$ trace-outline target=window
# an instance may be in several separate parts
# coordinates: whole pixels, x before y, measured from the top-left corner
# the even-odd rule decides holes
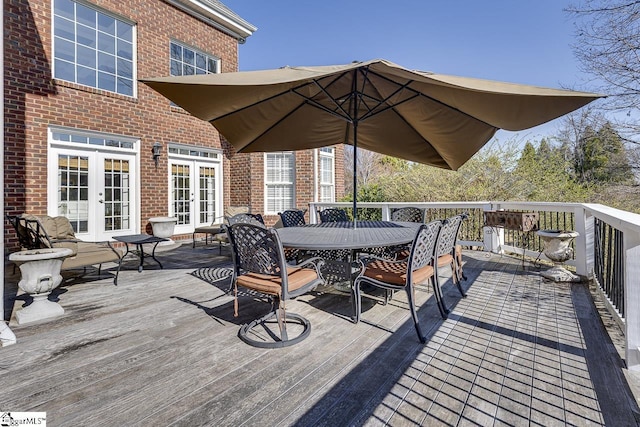
[[[170,74],[174,76],[204,74],[216,73],[220,72],[220,60],[212,56],[188,47],[175,42],[170,42]]]
[[[295,208],[295,193],[294,189],[295,177],[295,165],[294,154],[291,152],[282,152],[278,153],[265,153],[265,183],[266,187],[265,202],[265,210],[267,214],[275,214],[282,211]]]
[[[53,28],[54,38],[53,49],[55,78],[129,96],[134,96],[135,71],[134,66],[134,25],[80,3],[69,0],[54,0]]]
[[[319,180],[320,184],[319,195],[319,202],[335,202],[335,170],[334,166],[335,162],[335,155],[334,148],[325,147],[318,150],[319,158]]]
[[[52,130],[52,141],[69,142],[84,145],[94,145],[106,147],[116,147],[128,149],[134,149],[134,141],[115,136],[108,136],[92,133],[83,133],[75,131],[65,130]]]

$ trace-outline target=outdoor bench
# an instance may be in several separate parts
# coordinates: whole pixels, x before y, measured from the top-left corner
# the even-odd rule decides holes
[[[63,261],[61,270],[66,270],[97,265],[99,274],[103,263],[112,262],[119,263],[122,257],[120,250],[113,247],[109,241],[99,242],[86,242],[76,238],[75,233],[68,218],[60,216],[56,217],[24,214],[20,215],[6,215],[16,231],[22,250],[49,248],[68,248],[72,250],[72,254]],[[117,280],[117,273],[114,281]]]

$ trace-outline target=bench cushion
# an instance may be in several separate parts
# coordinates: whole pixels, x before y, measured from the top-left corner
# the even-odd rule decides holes
[[[104,244],[85,242],[80,241],[76,243],[78,252],[73,256],[66,258],[63,263],[61,269],[63,270],[70,269],[109,262],[118,262],[121,256],[117,249],[115,250]],[[70,242],[62,242],[60,243],[54,243],[54,247],[64,247]]]
[[[76,239],[74,231],[68,218],[60,216],[55,217],[45,216],[40,216],[39,218],[40,222],[47,233],[52,240],[72,240]]]

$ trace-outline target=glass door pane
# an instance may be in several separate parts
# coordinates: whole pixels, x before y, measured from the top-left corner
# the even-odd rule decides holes
[[[125,159],[116,159],[106,158],[104,161],[104,196],[103,200],[104,208],[104,227],[103,231],[108,232],[130,229],[130,216],[131,206],[129,161]]]
[[[198,225],[209,224],[213,223],[219,215],[216,209],[217,205],[216,192],[216,172],[215,167],[200,166],[198,180],[199,184],[198,195]]]
[[[191,176],[190,178],[191,169],[188,164],[181,164],[173,163],[171,167],[171,191],[173,215],[177,218],[177,225],[191,225],[191,205],[193,192],[191,186]]]
[[[57,215],[67,217],[70,221],[73,228],[76,233],[87,233],[89,225],[89,160],[88,156],[59,154],[58,157],[58,168],[57,172],[58,180],[58,192]]]

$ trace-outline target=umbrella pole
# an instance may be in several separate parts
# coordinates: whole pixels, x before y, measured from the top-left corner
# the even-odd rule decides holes
[[[357,125],[358,121],[353,121],[353,131],[354,135],[353,140],[353,228],[355,229],[357,225]]]

